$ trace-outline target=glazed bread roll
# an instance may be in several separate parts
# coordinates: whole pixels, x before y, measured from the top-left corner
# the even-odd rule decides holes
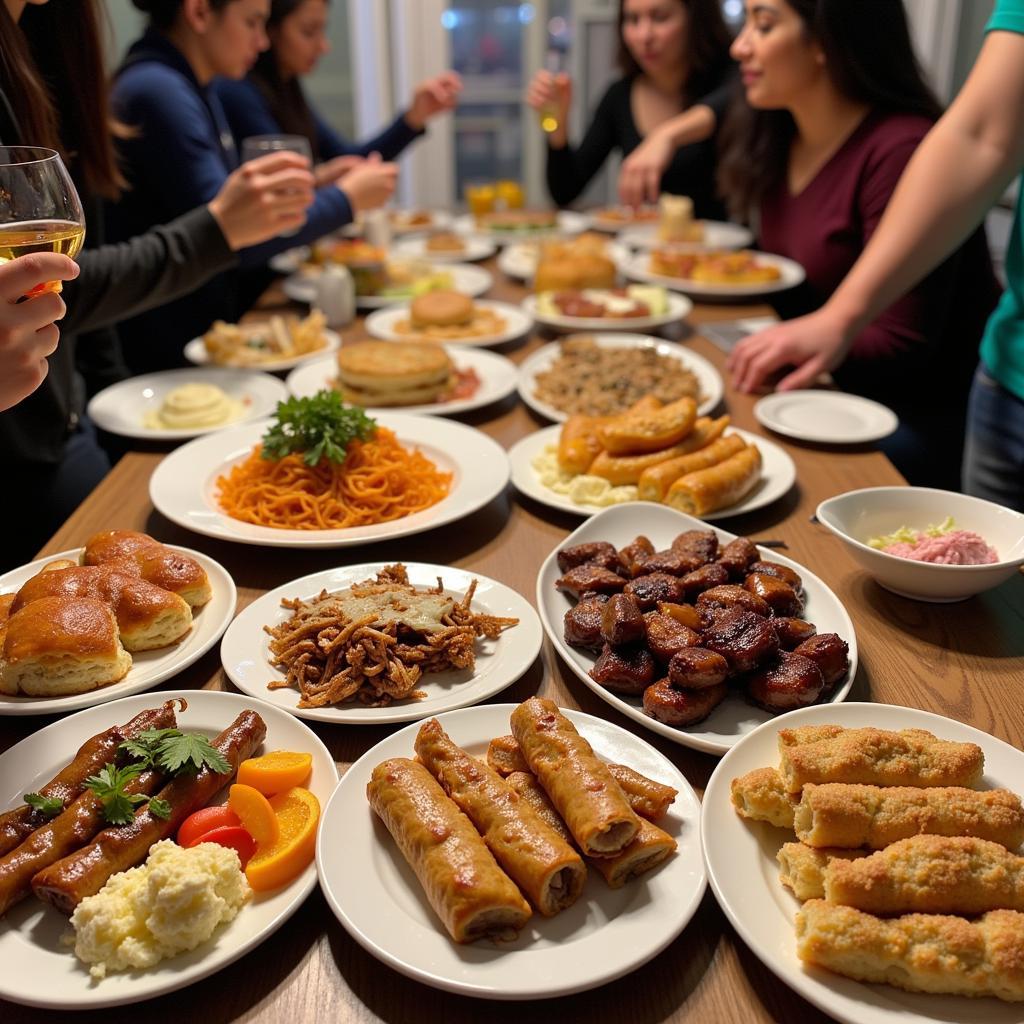
[[[731,800],[739,815],[750,820],[764,821],[779,827],[793,829],[796,803],[787,791],[778,770],[772,768],[759,768],[731,781]]]
[[[410,759],[396,758],[381,763],[374,770],[367,786],[367,797],[372,809],[382,820],[423,887],[430,904],[455,942],[467,943],[482,937],[510,938],[524,926],[532,911],[512,881],[504,874],[469,820],[463,815],[424,766]]]
[[[452,290],[434,290],[414,298],[410,305],[410,316],[412,327],[420,329],[430,327],[460,326],[470,323],[474,314],[473,300],[468,296]]]
[[[517,707],[511,714],[512,730],[527,763],[572,833],[581,851],[590,856],[607,857],[617,854],[632,842],[640,829],[640,821],[606,766],[594,753],[590,745],[551,700],[533,697]]]
[[[678,479],[684,475],[714,466],[745,448],[746,444],[739,435],[734,434],[721,438],[691,453],[668,459],[644,471],[638,480],[638,499],[659,502],[663,500],[671,485]]]
[[[801,960],[861,981],[887,983],[908,991],[994,997],[1009,1001],[1024,1001],[1024,914],[1009,910],[990,911],[973,923],[956,916],[913,914],[886,920],[856,910],[819,900],[809,900],[796,916],[797,953]]]
[[[1009,849],[1016,849],[1024,840],[1024,810],[1019,796],[1005,789],[982,791],[951,787],[920,788],[855,785],[830,783],[821,785],[807,784],[795,812],[794,824],[798,838],[814,847],[829,847],[882,849],[899,840],[922,834],[952,836],[965,835],[996,842]]]
[[[0,674],[0,689],[3,693],[45,697],[84,693],[120,680],[131,667],[132,659],[120,642],[117,622],[108,603],[92,598],[71,599],[49,596],[32,602],[10,616],[6,626]]]
[[[558,465],[564,472],[574,475],[586,473],[595,459],[602,451],[597,431],[602,419],[573,413],[563,425],[559,435],[558,454]]]
[[[998,909],[1024,911],[1024,858],[1010,852],[1000,844],[963,836],[919,835],[897,842],[876,853],[856,861],[830,863],[824,875],[824,895],[827,900],[871,913],[890,915],[914,912],[971,916]]]
[[[535,270],[533,288],[538,293],[548,291],[579,290],[587,288],[615,288],[617,281],[617,270],[614,262],[606,256],[595,252],[580,252],[569,256],[560,249],[550,256],[544,248]]]
[[[941,740],[925,730],[890,731],[873,728],[840,729],[829,735],[822,735],[821,727],[799,727],[779,731],[780,771],[789,792],[798,793],[806,783],[859,783],[880,786],[907,786],[922,787],[945,786],[970,787],[979,782],[984,770],[984,754],[977,744]]]
[[[850,860],[867,857],[867,853],[860,850],[845,850],[834,848],[816,849],[799,842],[787,842],[778,850],[777,859],[780,866],[780,881],[785,887],[790,888],[798,900],[819,899],[825,898],[825,878],[828,865],[837,859]]]
[[[192,619],[191,609],[185,600],[176,594],[122,571],[118,562],[97,566],[79,566],[38,574],[25,583],[19,592],[12,607],[15,612],[45,597],[59,597],[70,603],[82,598],[91,598],[108,603],[114,614],[122,643],[129,652],[156,649],[176,642],[191,630]]]
[[[478,830],[497,861],[541,913],[550,917],[574,903],[581,893],[586,877],[586,869],[579,854],[554,830],[494,771],[468,754],[452,742],[436,719],[430,719],[420,728],[415,744],[417,756],[427,770],[438,780],[442,788]]]
[[[754,445],[750,445],[711,467],[686,474],[672,483],[665,495],[665,503],[685,513],[699,518],[707,513],[730,506],[743,498],[756,484],[760,478],[762,462],[760,452]]]

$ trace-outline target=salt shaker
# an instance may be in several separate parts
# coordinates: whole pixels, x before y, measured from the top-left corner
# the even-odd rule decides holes
[[[322,311],[326,319],[327,326],[333,328],[344,326],[352,322],[355,316],[355,289],[352,275],[347,267],[334,263],[328,263],[323,269],[317,281],[315,301],[314,305]]]
[[[381,208],[370,211],[364,215],[364,236],[370,245],[386,250],[392,242],[389,214],[386,209]]]

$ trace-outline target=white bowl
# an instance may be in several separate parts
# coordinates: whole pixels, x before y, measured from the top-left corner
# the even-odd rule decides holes
[[[902,596],[932,602],[952,602],[962,600],[996,586],[1012,576],[1015,570],[1024,563],[1024,515],[988,501],[954,492],[920,487],[878,487],[851,491],[824,501],[817,508],[817,518],[846,544],[854,558],[883,587]],[[942,522],[948,515],[954,519],[956,528],[976,532],[998,551],[1000,562],[981,565],[952,565],[925,563],[888,554],[868,546],[868,538],[892,533],[904,526],[917,530]]]

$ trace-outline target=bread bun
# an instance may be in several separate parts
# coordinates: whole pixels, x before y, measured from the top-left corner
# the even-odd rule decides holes
[[[587,288],[613,288],[616,284],[617,271],[613,261],[602,255],[590,252],[583,252],[568,258],[540,258],[534,277],[534,290],[539,293],[545,291],[576,290]]]
[[[371,407],[392,407],[434,403],[450,387],[454,368],[444,348],[435,344],[369,341],[345,346],[338,353],[339,380],[343,396],[348,401]]]
[[[410,317],[413,328],[420,329],[437,326],[442,327],[466,325],[472,321],[474,310],[472,299],[464,294],[450,290],[436,290],[416,297],[412,302],[410,308]]]
[[[463,252],[466,248],[464,239],[459,235],[449,232],[435,234],[429,237],[424,246],[426,251],[446,253],[455,252]]]

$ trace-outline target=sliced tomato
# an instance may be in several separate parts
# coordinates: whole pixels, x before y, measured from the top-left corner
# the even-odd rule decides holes
[[[183,847],[193,846],[197,837],[214,829],[227,826],[240,826],[241,822],[235,812],[225,805],[205,807],[191,814],[182,822],[177,834],[177,843]]]
[[[186,847],[193,847],[202,843],[213,843],[226,847],[234,849],[238,854],[242,869],[246,867],[247,863],[256,850],[256,841],[244,827],[227,825],[215,828],[195,838]]]

